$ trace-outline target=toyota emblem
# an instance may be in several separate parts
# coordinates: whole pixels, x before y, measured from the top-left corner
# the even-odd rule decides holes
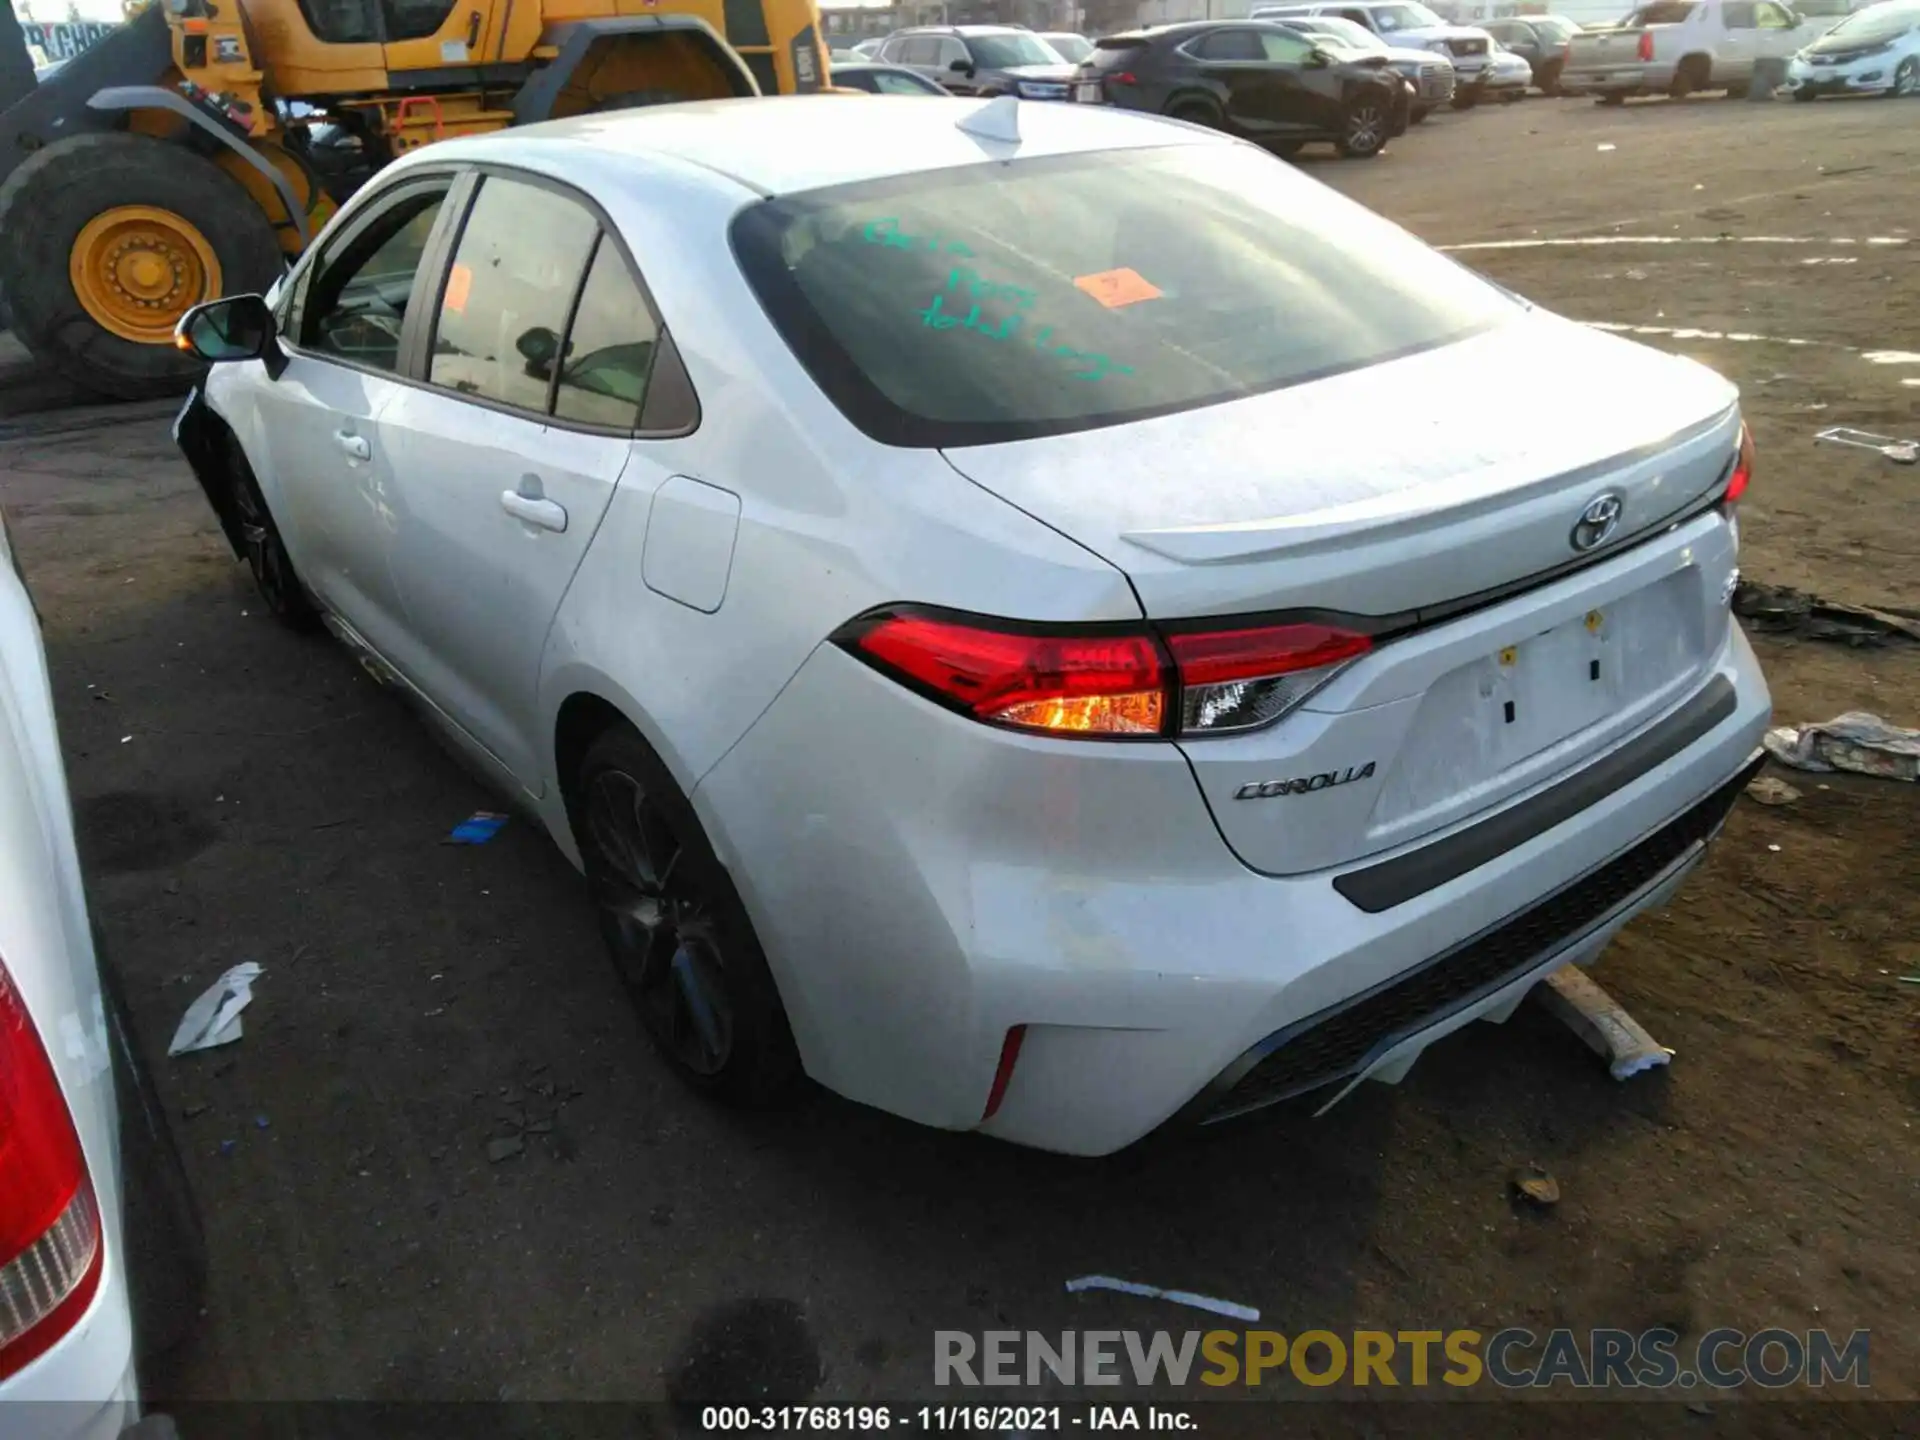
[[[1624,507],[1624,500],[1617,492],[1607,492],[1595,498],[1586,505],[1571,532],[1570,542],[1574,551],[1583,553],[1593,550],[1609,539],[1617,529]]]

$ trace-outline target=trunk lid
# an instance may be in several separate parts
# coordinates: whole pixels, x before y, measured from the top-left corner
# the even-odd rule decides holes
[[[1455,822],[1601,750],[1675,702],[1700,675],[1726,633],[1722,588],[1734,563],[1730,528],[1717,513],[1675,528],[1725,481],[1739,436],[1733,387],[1706,369],[1537,312],[1465,341],[1305,385],[1134,424],[946,453],[968,478],[1098,553],[1128,574],[1149,618],[1170,621],[1306,610],[1389,619],[1388,629],[1410,631],[1353,663],[1299,709],[1263,731],[1182,741],[1227,840],[1251,867],[1290,874],[1348,862]],[[1587,556],[1572,541],[1586,506],[1605,495],[1619,500],[1617,530]]]

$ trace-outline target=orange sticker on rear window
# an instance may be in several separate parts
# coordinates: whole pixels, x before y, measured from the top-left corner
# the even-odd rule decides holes
[[[458,313],[463,311],[469,297],[473,275],[469,267],[456,263],[451,268],[446,287],[443,305],[445,310]]]
[[[1160,297],[1164,293],[1133,269],[1124,267],[1103,272],[1076,277],[1073,284],[1107,308],[1117,308]]]

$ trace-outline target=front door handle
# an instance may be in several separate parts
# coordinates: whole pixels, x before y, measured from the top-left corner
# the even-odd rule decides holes
[[[538,495],[530,495],[511,490],[500,493],[501,508],[515,518],[532,525],[558,533],[567,530],[568,518],[566,510],[556,502]]]
[[[337,442],[342,450],[350,459],[363,461],[370,460],[371,448],[369,443],[365,438],[346,432],[340,432],[336,437]]]

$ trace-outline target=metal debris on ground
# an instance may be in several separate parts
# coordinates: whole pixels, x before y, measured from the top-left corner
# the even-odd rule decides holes
[[[1837,426],[1818,432],[1815,441],[1875,451],[1894,463],[1908,465],[1920,463],[1920,440],[1888,436],[1841,426]]]
[[[476,812],[452,830],[444,843],[456,845],[481,845],[491,840],[507,822],[509,817],[503,813]]]
[[[231,968],[189,1005],[167,1050],[170,1057],[221,1046],[240,1040],[242,1033],[240,1013],[251,1002],[251,985],[263,972],[259,964],[247,962]]]
[[[1920,641],[1920,614],[1897,609],[1840,604],[1790,587],[1743,581],[1737,586],[1731,603],[1733,611],[1752,631],[1841,643],[1856,648],[1908,641]]]
[[[1515,1193],[1540,1208],[1549,1208],[1557,1204],[1561,1198],[1558,1183],[1549,1173],[1535,1164],[1513,1172],[1510,1182]]]
[[[1768,731],[1762,743],[1774,758],[1796,769],[1818,772],[1841,770],[1882,778],[1911,782],[1920,781],[1920,731],[1892,725],[1869,712],[1848,712],[1829,721],[1797,727],[1780,727]]]
[[[1675,1052],[1657,1041],[1581,968],[1570,964],[1548,976],[1534,991],[1540,1002],[1607,1062],[1613,1079],[1623,1080],[1647,1070],[1669,1064]]]
[[[1192,1292],[1172,1290],[1102,1275],[1091,1275],[1068,1280],[1065,1287],[1070,1294],[1091,1290],[1104,1290],[1146,1298],[1156,1298],[1244,1321],[1258,1321],[1261,1313],[1255,1308]]]
[[[1760,804],[1772,807],[1788,805],[1801,798],[1801,791],[1776,777],[1762,776],[1749,783],[1745,793]]]

